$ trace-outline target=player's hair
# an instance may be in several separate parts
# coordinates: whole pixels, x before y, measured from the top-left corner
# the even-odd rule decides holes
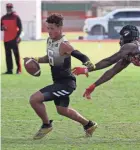
[[[49,23],[54,24],[59,27],[59,26],[63,26],[63,16],[60,14],[55,13],[50,15],[47,17],[47,18],[46,22]]]

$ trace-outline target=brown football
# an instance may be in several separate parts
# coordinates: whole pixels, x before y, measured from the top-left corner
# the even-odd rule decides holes
[[[41,72],[40,67],[38,62],[32,58],[26,58],[24,61],[24,65],[27,72],[32,75],[37,77],[40,76]]]

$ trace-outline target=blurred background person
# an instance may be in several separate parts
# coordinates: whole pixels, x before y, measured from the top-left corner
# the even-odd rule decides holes
[[[7,11],[6,15],[2,16],[1,21],[1,31],[5,32],[4,33],[4,43],[5,51],[6,61],[7,71],[3,74],[13,74],[13,68],[12,53],[12,49],[15,57],[17,68],[16,73],[19,74],[21,73],[21,70],[20,57],[18,45],[21,40],[20,36],[22,29],[22,25],[20,17],[13,11],[13,4],[11,3],[7,3],[6,6],[6,11]]]

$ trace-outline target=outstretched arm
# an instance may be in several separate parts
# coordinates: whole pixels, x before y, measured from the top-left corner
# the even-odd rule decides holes
[[[118,52],[111,56],[102,60],[94,65],[93,66],[92,70],[90,70],[87,68],[80,67],[76,67],[73,69],[73,73],[76,75],[78,75],[86,73],[88,74],[88,72],[94,71],[106,68],[116,63],[120,60],[125,58],[130,53],[134,53],[132,52],[136,51],[137,47],[136,44],[131,43],[127,43],[129,44],[126,44],[123,46],[121,48]]]
[[[96,87],[106,82],[111,79],[117,74],[127,67],[130,63],[131,62],[126,61],[128,60],[123,59],[121,60],[112,68],[107,71],[94,83],[96,86]]]
[[[121,59],[115,66],[104,73],[95,83],[90,86],[88,87],[90,88],[87,88],[83,96],[87,98],[88,99],[90,99],[90,94],[94,91],[95,87],[96,87],[110,80],[111,79],[117,74],[127,67],[130,63],[130,62],[124,59]]]
[[[99,62],[95,64],[95,67],[93,71],[94,71],[106,68],[116,63],[120,60],[126,58],[129,53],[133,53],[133,52],[137,51],[137,45],[133,43],[128,43],[123,46],[121,48],[118,52],[111,56],[102,60]],[[122,63],[121,65],[123,66]]]
[[[124,56],[125,51],[120,51],[111,56],[102,60],[94,65],[93,64],[92,70],[87,67],[87,68],[80,67],[76,67],[73,69],[73,73],[76,75],[78,75],[86,73],[93,71],[94,71],[106,68],[107,67],[108,67],[117,62],[123,57],[121,56]]]
[[[107,58],[106,58],[95,64],[95,66],[94,70],[98,70],[103,69],[110,66],[115,63],[117,62],[124,56],[125,52],[126,51],[120,51],[111,56]]]

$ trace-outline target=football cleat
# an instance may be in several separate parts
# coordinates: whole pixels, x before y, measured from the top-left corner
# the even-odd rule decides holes
[[[89,121],[89,123],[88,124],[84,126],[84,129],[86,133],[86,137],[91,137],[93,133],[97,127],[97,123],[95,122]]]
[[[52,124],[53,120],[50,120],[50,124],[43,124],[39,130],[35,135],[33,138],[35,140],[41,139],[42,138],[47,134],[53,129],[52,126]]]

